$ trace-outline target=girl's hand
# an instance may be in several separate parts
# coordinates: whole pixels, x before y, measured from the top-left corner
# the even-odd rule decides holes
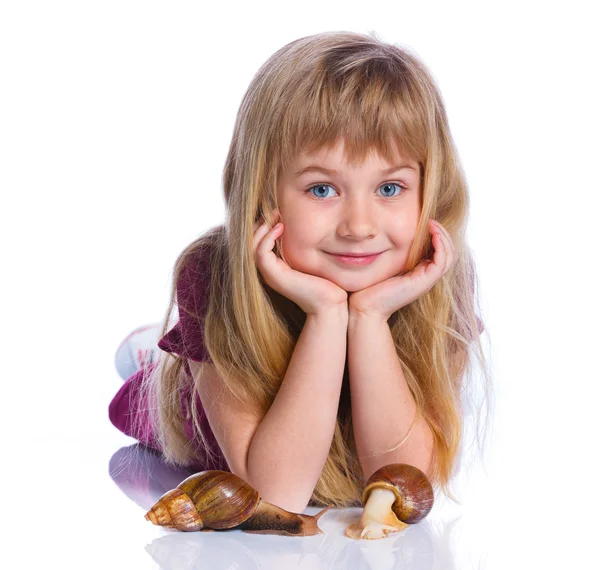
[[[433,235],[432,241],[435,251],[433,260],[423,260],[411,271],[403,275],[397,275],[365,289],[352,293],[349,298],[349,309],[350,313],[373,316],[387,320],[396,311],[409,304],[429,291],[440,278],[448,271],[454,260],[454,249],[451,238],[445,229],[437,222],[430,220],[429,230]]]
[[[276,240],[283,234],[283,224],[269,229],[266,222],[257,228],[254,234],[254,243],[255,261],[258,269],[264,280],[270,287],[295,303],[307,314],[316,314],[335,307],[341,307],[347,311],[348,307],[347,301],[348,297],[347,292],[330,281],[326,279],[301,272],[293,269],[284,261],[276,256],[273,250]]]

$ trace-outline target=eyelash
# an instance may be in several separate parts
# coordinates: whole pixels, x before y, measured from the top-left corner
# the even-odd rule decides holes
[[[328,186],[332,188],[334,187],[330,184],[324,183],[318,183],[309,187],[306,191],[306,193],[310,193],[312,189],[321,186]],[[407,187],[399,183],[393,182],[388,182],[383,184],[378,188],[388,185],[394,185],[400,187],[403,191],[407,191]],[[384,196],[387,198],[395,198],[399,196],[405,192],[401,192],[393,196]],[[311,195],[319,200],[323,200],[326,198],[316,196],[311,193]]]

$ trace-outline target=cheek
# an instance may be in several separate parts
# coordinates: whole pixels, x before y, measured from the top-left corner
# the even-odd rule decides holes
[[[323,271],[323,266],[325,253],[321,249],[321,241],[319,232],[315,231],[314,224],[311,229],[305,224],[295,226],[291,226],[279,240],[279,249],[285,261],[293,268],[302,272],[314,274]]]
[[[297,268],[298,260],[302,258],[302,252],[305,247],[305,241],[306,237],[303,232],[301,226],[295,224],[291,222],[287,222],[283,235],[278,240],[279,251],[281,252],[286,262],[293,267]]]
[[[389,257],[386,263],[384,270],[384,274],[383,278],[386,279],[395,275],[397,275],[405,271],[408,258],[409,247],[403,247],[402,249],[398,249],[394,250],[393,255]]]
[[[311,220],[309,223],[299,220],[297,221],[293,219],[287,222],[281,239],[283,243],[284,250],[292,254],[293,252],[306,254],[308,250],[317,248],[318,249],[322,234],[314,218],[307,218]]]

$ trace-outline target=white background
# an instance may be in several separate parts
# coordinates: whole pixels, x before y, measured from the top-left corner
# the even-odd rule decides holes
[[[273,52],[298,37],[329,30],[375,31],[383,40],[411,47],[429,67],[442,90],[455,140],[467,175],[472,201],[468,237],[477,262],[497,398],[494,432],[484,470],[473,472],[461,485],[461,505],[428,520],[436,556],[404,567],[424,568],[591,567],[597,559],[598,463],[599,306],[598,157],[599,108],[597,19],[589,2],[311,2],[199,3],[118,0],[34,2],[4,1],[0,8],[0,222],[2,257],[2,427],[3,559],[14,549],[11,567],[204,568],[210,548],[234,537],[241,549],[248,534],[168,534],[142,519],[149,498],[135,500],[109,477],[109,462],[114,453],[135,443],[110,425],[106,407],[122,383],[112,363],[117,345],[134,327],[160,320],[167,306],[173,263],[180,250],[207,229],[225,221],[221,174],[239,103],[254,73]],[[285,554],[262,553],[261,567],[326,568],[334,564],[312,551],[302,559],[292,549],[287,559],[284,546],[306,540],[278,537],[273,544]],[[340,567],[391,568],[395,564],[390,539],[365,545]],[[188,541],[163,551],[160,563],[147,546],[156,537]],[[328,535],[343,530],[332,515]],[[174,559],[189,547],[187,565]],[[260,567],[239,558],[233,567]],[[247,552],[261,552],[255,537]]]

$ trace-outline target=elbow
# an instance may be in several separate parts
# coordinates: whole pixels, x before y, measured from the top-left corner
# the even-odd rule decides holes
[[[303,487],[297,480],[294,485],[290,485],[285,481],[267,481],[260,479],[260,475],[249,468],[245,470],[245,476],[238,475],[257,491],[262,500],[274,505],[287,511],[300,514],[305,510],[312,496],[314,485],[309,488]]]
[[[264,496],[261,493],[261,499],[280,508],[292,513],[302,514],[307,507],[310,499],[306,500],[302,497],[293,497],[277,495],[276,494]]]
[[[414,440],[411,442],[410,455],[405,462],[413,465],[418,468],[431,480],[434,467],[434,449],[435,445],[433,433],[431,429],[424,419],[421,420],[414,436]]]
[[[423,423],[419,428],[415,428],[411,438],[405,442],[401,449],[396,450],[380,455],[373,459],[360,462],[363,470],[363,483],[365,483],[374,472],[385,465],[396,463],[403,463],[411,465],[419,469],[431,480],[435,469],[434,460],[434,441],[433,434],[428,425]]]
[[[405,462],[413,465],[421,470],[426,475],[429,480],[431,480],[434,472],[434,445],[433,436],[429,428],[426,431],[426,435],[424,440],[419,447],[410,458],[405,461]]]
[[[284,491],[268,490],[264,489],[262,485],[255,483],[249,475],[247,471],[243,472],[238,469],[231,469],[230,465],[230,472],[239,477],[256,490],[262,500],[267,502],[292,513],[302,513],[307,507],[311,497],[307,499],[303,496],[298,496],[290,495],[289,490]]]
[[[274,505],[287,511],[300,514],[305,510],[312,495],[312,492],[307,498],[306,493],[301,493],[296,489],[294,494],[291,490],[289,485],[278,485],[267,488],[263,485],[250,483],[259,493],[262,500]]]
[[[308,497],[303,493],[298,492],[297,488],[295,493],[292,493],[289,485],[270,485],[262,484],[251,477],[245,479],[247,483],[257,490],[261,499],[269,503],[292,513],[303,513],[309,502],[312,495],[312,490]]]

